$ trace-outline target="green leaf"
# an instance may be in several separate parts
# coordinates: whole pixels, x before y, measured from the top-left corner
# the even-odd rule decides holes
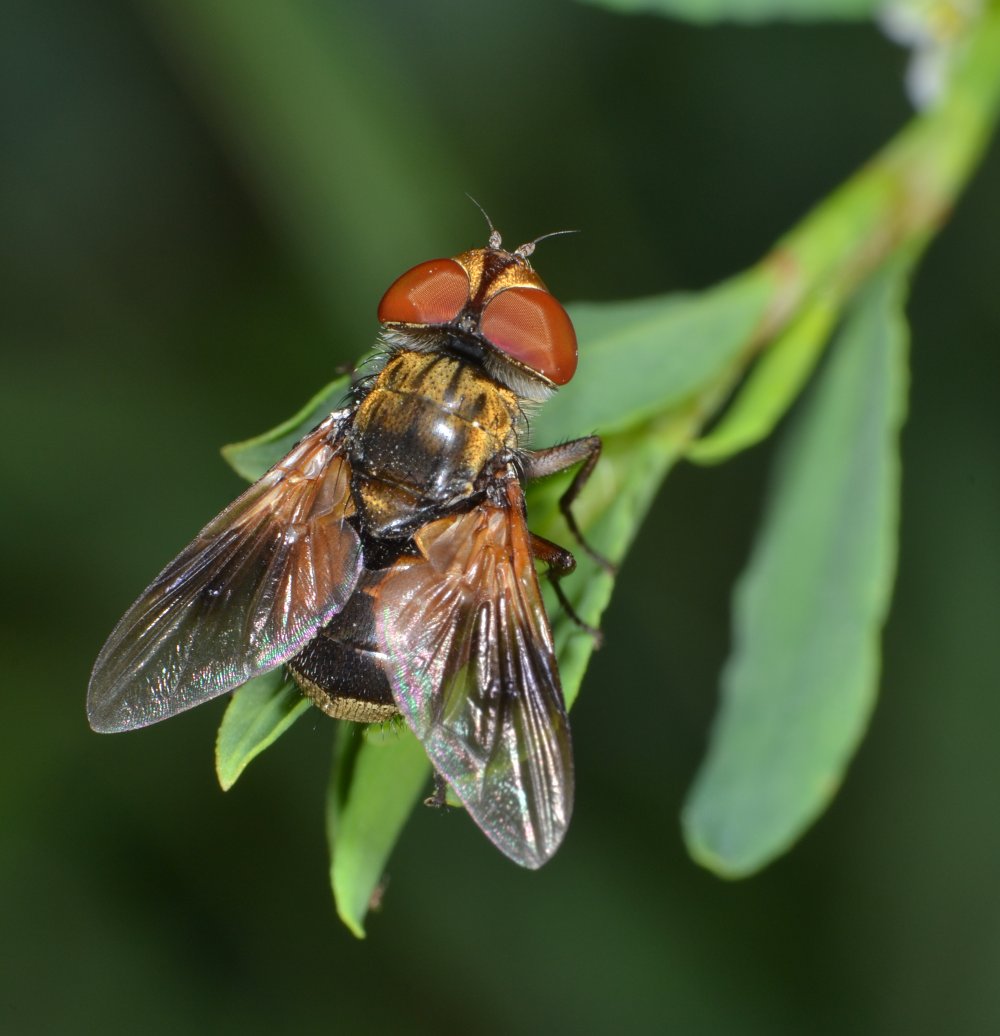
[[[707,758],[695,782],[684,811],[685,836],[692,856],[717,873],[736,878],[753,872],[787,849],[828,804],[864,731],[874,702],[879,668],[879,635],[887,612],[895,566],[900,474],[897,441],[904,416],[907,379],[907,335],[903,310],[908,265],[897,261],[874,276],[858,295],[821,378],[790,431],[777,469],[769,506],[748,568],[734,595],[734,649],[723,676],[721,705]]]
[[[746,273],[698,294],[660,296],[618,303],[578,304],[569,307],[581,346],[580,368],[573,380],[545,404],[533,421],[532,445],[539,446],[599,430],[603,435],[629,430],[681,404],[716,381],[754,342],[776,288],[774,271],[757,266]]]
[[[774,287],[771,271],[759,268],[704,293],[571,308],[583,349],[580,371],[574,381],[546,403],[533,420],[532,442],[539,447],[599,429],[605,437],[604,457],[575,508],[581,526],[597,548],[614,561],[622,559],[664,475],[697,427],[701,410],[692,410],[689,401],[723,379],[733,364],[753,345]],[[279,460],[293,444],[343,401],[346,378],[330,384],[289,420],[259,437],[225,447],[223,454],[238,473],[254,479]],[[592,639],[568,621],[559,609],[550,609],[567,701],[574,699],[593,647]],[[580,569],[563,587],[581,616],[596,626],[611,596],[613,580],[576,548]],[[570,476],[560,476],[528,489],[531,528],[575,549],[556,505]]]
[[[549,400],[532,420],[532,444],[542,446],[598,430],[605,435],[633,430],[680,405],[721,378],[753,343],[775,288],[772,271],[758,268],[700,294],[665,296],[628,302],[570,306],[582,348],[581,367],[574,380]],[[223,456],[239,475],[251,480],[258,478],[331,411],[343,405],[349,384],[348,378],[340,378],[324,388],[291,418],[262,435],[223,447]]]
[[[604,457],[575,508],[581,527],[599,550],[614,561],[622,559],[667,469],[687,444],[703,411],[692,410],[689,401],[720,381],[754,342],[774,287],[771,271],[759,268],[704,293],[571,308],[584,351],[579,375],[546,404],[533,420],[533,444],[543,446],[599,429],[605,437]],[[326,387],[286,422],[260,436],[224,448],[223,455],[238,473],[248,478],[257,478],[343,400],[348,381],[341,379]],[[596,626],[611,596],[613,581],[577,548],[580,570],[563,586],[581,616]],[[591,638],[569,622],[559,609],[551,609],[567,701],[573,701],[593,646]],[[567,487],[568,475],[529,488],[529,512],[533,529],[575,549],[557,507],[558,495]]]
[[[362,732],[362,728],[345,722],[340,724],[338,747],[327,800],[327,830],[331,855],[330,878],[338,915],[356,937],[365,938],[364,922],[374,894],[382,879],[385,864],[413,808],[429,780],[431,769],[422,747],[405,725],[394,723]]]
[[[355,935],[364,936],[362,922],[390,851],[430,774],[430,766],[417,741],[403,727],[400,737],[408,742],[408,748],[396,747],[389,733],[389,747],[352,737],[353,750],[341,752],[331,787],[328,812],[333,858],[331,877],[339,916]],[[601,462],[576,511],[584,527],[593,533],[594,543],[614,559],[623,556],[670,464],[680,455],[692,432],[694,409],[664,417],[629,435],[612,436],[606,443]],[[574,702],[594,645],[593,637],[579,629],[549,596],[548,603],[567,707]],[[610,597],[614,580],[578,549],[580,568],[563,586],[579,615],[596,625]],[[566,483],[560,477],[532,487],[529,517],[532,528],[571,543],[556,502]]]
[[[870,19],[881,0],[588,0],[588,2],[622,13],[653,13],[704,24],[725,21],[753,23],[775,20],[801,21],[859,19]]]
[[[222,456],[240,476],[252,482],[259,478],[274,464],[288,453],[298,440],[327,417],[330,413],[344,405],[351,381],[346,375],[331,382],[315,395],[294,415],[271,430],[252,438],[222,447]]]
[[[629,433],[605,437],[601,459],[583,493],[574,504],[574,513],[590,544],[615,563],[622,561],[666,474],[687,445],[698,418],[697,409],[690,407],[676,410]],[[579,567],[561,586],[578,615],[590,624],[597,627],[611,596],[614,580],[573,539],[558,508],[558,500],[570,480],[565,474],[528,486],[528,516],[530,529],[573,550]],[[595,644],[592,636],[578,627],[558,604],[545,579],[543,583],[567,708],[574,703]]]
[[[282,734],[310,707],[311,703],[299,691],[294,682],[286,676],[284,668],[280,667],[244,683],[234,694],[225,713],[217,735],[216,746],[216,774],[223,790],[229,790],[252,759],[268,747]]]
[[[714,429],[689,447],[686,458],[702,464],[716,464],[764,440],[795,400],[818,361],[838,315],[838,307],[831,298],[820,298],[809,304],[785,332],[769,346],[754,366],[738,394]]]
[[[703,411],[690,400],[724,378],[727,370],[755,341],[773,285],[771,271],[758,269],[702,294],[575,308],[574,314],[585,353],[578,377],[543,408],[534,424],[534,441],[541,446],[611,425],[600,465],[573,509],[590,541],[610,559],[622,559],[670,465],[680,456],[697,427]],[[334,893],[340,914],[356,935],[385,858],[416,796],[406,774],[416,779],[405,758],[401,778],[393,753],[358,749],[363,765],[337,771],[335,804],[330,804],[330,818],[348,816],[369,841],[378,841],[379,853],[355,847],[350,824],[333,862]],[[564,474],[528,488],[531,528],[568,546],[576,552],[580,569],[562,585],[581,618],[596,626],[610,599],[614,580],[574,544],[556,504],[570,477]],[[258,478],[329,412],[341,404],[348,383],[343,378],[328,386],[289,420],[259,437],[224,448],[225,459],[244,477]],[[593,638],[574,624],[546,591],[567,705],[574,701],[594,647]],[[375,799],[379,817],[366,819]],[[430,767],[421,753],[424,779]]]

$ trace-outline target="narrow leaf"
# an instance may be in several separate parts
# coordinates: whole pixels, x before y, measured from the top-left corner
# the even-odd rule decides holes
[[[725,21],[753,23],[775,20],[804,21],[858,19],[870,18],[882,0],[588,0],[588,2],[622,13],[653,13],[704,24]]]
[[[571,307],[583,353],[577,378],[546,403],[532,422],[532,444],[543,446],[599,429],[605,436],[605,454],[575,511],[581,526],[607,558],[622,559],[668,467],[687,444],[699,417],[687,404],[699,392],[724,378],[729,368],[752,344],[774,286],[770,272],[756,269],[701,294],[668,296],[617,303]],[[582,617],[595,626],[610,598],[613,581],[572,543],[556,504],[568,481],[563,476],[529,488],[529,514],[532,528],[575,549],[581,569],[563,586]],[[288,421],[254,439],[224,447],[223,455],[237,472],[250,479],[258,477],[344,398],[348,381],[341,379],[329,385]],[[594,644],[557,609],[552,611],[566,700],[573,701]]]
[[[338,916],[356,937],[365,938],[364,921],[375,893],[380,884],[389,855],[430,776],[430,765],[422,748],[410,731],[400,723],[383,728],[371,728],[365,733],[354,724],[342,723],[327,801],[327,830],[331,855],[330,878]]]
[[[282,667],[255,678],[242,685],[233,695],[218,731],[216,743],[216,774],[223,790],[229,790],[252,759],[266,749],[309,708],[311,703],[301,694],[293,681],[287,677]]]
[[[544,405],[533,422],[533,444],[539,446],[598,430],[603,434],[626,431],[682,403],[717,380],[754,341],[776,287],[774,272],[757,266],[746,273],[700,293],[659,296],[617,303],[577,304],[569,307],[580,343],[580,368],[573,380]]]
[[[695,407],[676,410],[629,433],[605,437],[602,458],[584,492],[574,504],[573,510],[589,544],[615,564],[623,560],[666,474],[686,447],[699,416]],[[560,585],[579,617],[596,628],[610,600],[614,581],[573,539],[558,508],[558,500],[570,481],[566,475],[528,487],[528,521],[532,530],[569,548],[576,556],[578,569]],[[552,626],[564,695],[568,707],[574,703],[595,644],[594,637],[579,627],[556,601],[545,580],[546,604]]]
[[[716,464],[764,440],[795,400],[816,364],[839,312],[833,299],[823,298],[812,302],[778,339],[771,344],[755,364],[738,394],[714,429],[687,449],[686,458],[700,464]]]
[[[699,391],[724,378],[726,370],[753,342],[773,286],[770,273],[756,270],[700,295],[666,297],[600,306],[578,307],[574,314],[585,353],[578,377],[540,412],[535,428],[534,443],[544,445],[590,431],[603,420],[619,430],[605,437],[605,455],[574,510],[590,542],[612,560],[623,558],[666,472],[688,444],[702,413],[690,400]],[[364,913],[385,861],[430,769],[418,745],[416,761],[402,751],[372,751],[362,742],[355,755],[342,753],[329,800],[331,831],[340,827],[331,872],[339,914],[355,934],[362,935]],[[556,504],[569,476],[552,478],[529,489],[530,527],[574,549],[581,568],[562,585],[578,614],[595,627],[610,599],[613,582],[572,540]],[[225,448],[224,457],[246,478],[257,478],[345,397],[346,380],[329,385],[294,416],[269,433]],[[549,608],[567,705],[574,702],[595,642],[574,624],[549,595]],[[559,410],[559,400],[570,391],[577,395]],[[545,415],[552,406],[558,407],[552,420]]]
[[[887,611],[895,565],[899,483],[898,436],[905,412],[907,335],[903,311],[907,267],[898,262],[875,275],[858,296],[826,368],[789,435],[777,469],[769,507],[749,565],[737,587],[734,600],[734,649],[723,676],[721,706],[708,755],[683,810],[685,834],[691,854],[708,868],[732,878],[754,872],[790,846],[831,800],[866,726],[874,702],[879,666],[879,635]]]
[[[407,748],[368,743],[351,733],[346,750],[340,751],[331,786],[328,811],[333,859],[331,877],[339,916],[355,935],[364,936],[362,924],[372,893],[378,886],[384,864],[431,771],[425,755],[407,729],[399,735],[410,744]],[[623,557],[664,475],[688,441],[695,418],[693,410],[665,417],[630,435],[612,436],[607,442],[602,460],[576,510],[582,525],[597,547],[614,560]],[[613,580],[570,540],[556,502],[566,480],[554,479],[532,488],[528,523],[543,534],[555,536],[575,549],[581,568],[562,584],[576,611],[588,622],[597,625],[611,595]],[[573,705],[595,643],[591,635],[579,629],[548,593],[547,600],[567,706]]]
[[[240,476],[252,482],[257,479],[292,448],[298,440],[327,417],[330,413],[344,405],[350,384],[349,377],[343,376],[328,384],[291,417],[271,430],[249,439],[221,447],[223,457]]]
[[[598,430],[605,435],[633,430],[680,405],[720,379],[752,344],[776,285],[771,270],[756,268],[703,293],[570,307],[581,345],[580,369],[574,379],[545,404],[532,421],[532,445],[542,446]],[[223,447],[223,457],[244,478],[255,480],[330,412],[345,404],[349,382],[345,377],[329,384],[288,420],[262,435]]]

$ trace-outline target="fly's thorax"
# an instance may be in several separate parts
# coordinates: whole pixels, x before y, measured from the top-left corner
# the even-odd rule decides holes
[[[349,456],[353,474],[352,489],[363,526],[373,536],[408,536],[414,529],[477,493],[483,476],[490,473],[516,450],[523,419],[516,394],[492,380],[474,363],[452,355],[404,350],[391,357],[358,407],[351,435]]]

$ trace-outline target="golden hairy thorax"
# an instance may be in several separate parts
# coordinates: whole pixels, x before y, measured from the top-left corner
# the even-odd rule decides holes
[[[517,447],[521,413],[516,394],[495,382],[469,361],[440,353],[402,351],[391,358],[360,405],[353,423],[349,453],[353,473],[352,491],[365,528],[374,536],[406,536],[428,519],[472,496],[482,475],[490,472]]]

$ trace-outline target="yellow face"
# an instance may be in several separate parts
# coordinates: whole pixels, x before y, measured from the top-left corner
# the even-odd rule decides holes
[[[518,258],[511,259],[510,255],[493,249],[483,248],[466,251],[454,257],[454,261],[462,267],[468,276],[470,284],[469,296],[483,305],[500,292],[509,288],[530,288],[547,291],[546,285],[526,260]]]

